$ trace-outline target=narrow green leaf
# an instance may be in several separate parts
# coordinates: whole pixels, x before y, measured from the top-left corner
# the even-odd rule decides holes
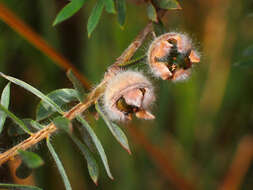
[[[61,108],[62,108],[62,106],[69,103],[73,101],[77,101],[78,99],[78,95],[77,91],[73,89],[64,88],[62,89],[55,90],[46,95],[50,99]],[[39,121],[40,121],[50,116],[55,113],[55,109],[52,108],[48,103],[43,100],[41,100],[37,106],[36,111],[36,120]]]
[[[115,6],[114,5],[114,1],[112,0],[104,0],[105,8],[108,13],[114,13],[112,14],[116,13]]]
[[[88,170],[91,178],[96,185],[97,185],[99,173],[99,168],[97,163],[94,157],[90,151],[89,150],[87,146],[85,145],[78,139],[73,135],[70,135],[72,139],[78,147],[84,156],[87,161]]]
[[[126,69],[126,67],[135,65],[139,63],[144,63],[145,59],[146,61],[147,55],[145,54],[140,56],[135,58],[128,61],[126,61],[122,63],[118,64],[118,66],[123,67],[125,67]]]
[[[63,180],[66,190],[72,190],[69,180],[67,176],[64,168],[59,158],[52,145],[50,142],[50,140],[51,139],[47,138],[47,146],[51,154],[54,159],[58,169]]]
[[[156,10],[152,3],[149,2],[147,6],[147,13],[148,17],[151,21],[158,22],[158,19]]]
[[[45,127],[36,121],[32,120],[31,119],[30,123],[32,126],[38,130],[40,130],[44,128]]]
[[[125,0],[115,0],[116,8],[118,15],[118,21],[121,27],[123,27],[124,23],[125,25],[126,11],[126,4]]]
[[[87,0],[73,0],[65,6],[58,14],[53,23],[53,27],[54,26],[69,18],[74,15],[74,14],[80,10],[86,1]]]
[[[122,130],[114,123],[111,122],[105,115],[101,109],[98,103],[97,102],[95,106],[96,108],[96,109],[101,116],[105,122],[107,126],[113,135],[120,144],[125,150],[127,150],[128,153],[131,154],[131,151],[129,146],[127,137],[126,136]]]
[[[29,130],[30,131],[33,133],[34,133],[40,130],[40,129],[37,128],[32,125],[31,124],[32,119],[28,118],[24,118],[26,119],[22,119],[23,122]]]
[[[158,2],[158,6],[163,9],[172,10],[180,10],[182,9],[180,5],[177,0],[159,0]]]
[[[0,102],[2,106],[3,106],[7,109],[8,109],[10,101],[10,83],[8,83],[4,89],[1,96],[1,102]],[[1,111],[0,112],[0,133],[2,132],[5,121],[7,116],[5,112]]]
[[[18,150],[19,154],[20,155],[22,160],[28,167],[33,169],[36,168],[37,168],[44,164],[44,162],[41,158],[40,156],[33,152],[30,152],[22,150]]]
[[[80,122],[77,124],[76,125],[78,129],[79,135],[80,133],[81,138],[88,147],[91,152],[93,153],[97,152],[97,150],[93,141],[90,135],[86,129],[86,128],[82,126]]]
[[[84,126],[89,133],[96,147],[101,158],[105,168],[108,175],[111,179],[114,179],[110,171],[109,164],[108,166],[108,161],[104,150],[102,145],[100,141],[93,130],[88,123],[87,121],[80,116],[77,116],[77,120]]]
[[[96,161],[86,146],[77,138],[71,133],[69,129],[70,122],[71,121],[66,118],[60,116],[56,118],[53,121],[56,127],[63,130],[69,134],[72,139],[76,144],[83,154],[87,161],[88,169],[90,175],[95,184],[97,184],[98,176],[98,172],[99,172],[97,163],[96,162]]]
[[[67,71],[67,76],[72,83],[78,94],[78,98],[80,102],[82,102],[85,96],[85,91],[82,84],[76,77],[72,71],[71,69]]]
[[[61,116],[54,118],[53,121],[54,125],[58,128],[63,130],[68,133],[70,132],[70,120],[68,120],[68,119]]]
[[[90,37],[91,33],[93,32],[97,25],[101,16],[103,9],[104,5],[104,1],[102,0],[98,0],[95,5],[88,19],[87,29],[88,33],[88,37]]]
[[[60,113],[63,114],[63,112],[57,104],[56,104],[49,98],[41,92],[35,88],[28,84],[23,81],[20,80],[10,76],[8,76],[0,72],[0,76],[1,76],[6,79],[13,83],[22,87],[35,95],[40,98],[51,106],[55,109]]]
[[[24,123],[21,119],[20,119],[7,109],[3,106],[0,104],[0,110],[1,110],[9,117],[21,128],[27,133],[29,134],[33,134],[32,133]]]
[[[17,189],[22,190],[20,189],[25,190],[42,190],[41,188],[33,186],[22,185],[16,184],[10,184],[0,183],[0,187],[3,188],[13,189]]]

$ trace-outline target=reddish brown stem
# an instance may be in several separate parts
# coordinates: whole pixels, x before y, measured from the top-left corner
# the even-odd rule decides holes
[[[120,57],[110,68],[104,79],[90,94],[84,103],[80,103],[65,114],[63,116],[71,120],[73,119],[84,111],[96,101],[97,101],[104,91],[104,88],[108,79],[114,75],[119,69],[118,68],[118,64],[122,63],[122,62],[131,58],[140,45],[141,45],[145,38],[152,29],[150,25],[149,23],[144,29],[131,44],[127,49],[129,51],[124,51],[122,55]],[[42,140],[46,138],[57,130],[57,129],[53,123],[51,123],[43,129],[33,134],[27,139],[12,148],[1,154],[0,155],[0,165],[1,165],[16,155],[18,150],[21,149],[25,150],[36,144]],[[0,14],[2,17],[0,16],[1,19],[5,14],[1,13],[1,10],[7,11],[0,5]],[[15,24],[12,26],[21,26],[22,24],[19,25]],[[73,70],[72,66],[70,64],[70,68]],[[29,32],[27,33],[25,32],[26,36]],[[35,38],[37,39],[37,35]],[[34,35],[33,33],[30,34]],[[8,21],[7,17],[6,18]]]
[[[8,25],[15,31],[18,33],[35,47],[42,52],[51,59],[58,65],[62,68],[66,70],[71,69],[74,73],[88,90],[91,86],[87,79],[82,75],[78,72],[78,71],[68,60],[58,53],[42,38],[36,33],[27,25],[21,20],[10,10],[2,3],[0,3],[0,19],[6,23]]]
[[[234,158],[222,184],[220,185],[218,189],[221,190],[235,190],[239,189],[241,183],[245,175],[249,168],[253,158],[253,148],[252,150],[253,144],[253,138],[252,136],[248,136],[243,138],[239,144],[238,148],[236,151]]]
[[[159,149],[149,142],[149,141],[146,136],[145,136],[136,128],[130,125],[127,129],[130,134],[133,138],[133,139],[136,143],[141,145],[145,149],[149,156],[154,162],[157,166],[174,186],[178,189],[181,190],[191,190],[196,189],[193,185],[181,176],[174,168],[171,164],[166,158],[160,149]]]
[[[28,26],[13,13],[0,2],[0,17],[5,23],[11,27],[29,42],[46,55],[50,58],[63,69],[72,69],[73,71],[82,82],[86,88],[90,88],[90,84],[87,79],[80,74],[76,68],[66,60],[63,56],[58,53],[51,47],[37,34]],[[118,66],[127,61],[129,61],[139,47],[140,47],[147,36],[152,30],[152,23],[149,23],[140,33],[136,38],[108,70],[108,72],[105,76],[104,80],[99,84],[97,88],[92,91],[84,103],[80,103],[73,108],[63,116],[71,120],[84,111],[97,100],[102,94],[108,78],[115,74],[118,70]],[[153,160],[157,165],[163,172],[166,177],[179,189],[185,190],[189,190],[194,189],[192,185],[178,174],[173,168],[163,155],[161,151],[154,147],[143,134],[139,131],[133,130],[129,130],[135,141],[143,146]],[[43,129],[38,132],[33,134],[27,139],[10,149],[0,155],[0,165],[13,158],[14,158],[17,153],[17,150],[22,149],[24,150],[31,147],[55,132],[58,129],[51,123]]]

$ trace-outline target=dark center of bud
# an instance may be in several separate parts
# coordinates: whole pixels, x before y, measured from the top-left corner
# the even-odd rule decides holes
[[[174,73],[178,67],[179,68],[187,69],[191,67],[191,62],[189,57],[191,50],[188,50],[187,53],[182,53],[178,51],[178,49],[177,40],[173,38],[169,39],[168,40],[168,41],[172,46],[169,52],[164,56],[159,58],[157,57],[155,57],[155,61],[160,62],[164,62],[172,73]]]
[[[128,104],[123,96],[122,96],[117,100],[116,105],[117,109],[122,112],[126,115],[128,116],[139,111],[140,109],[141,108],[133,105]],[[143,99],[146,91],[144,88],[143,88],[139,88],[141,89],[137,89],[141,91],[143,97]]]
[[[126,115],[131,114],[137,111],[139,108],[135,106],[127,104],[124,97],[123,96],[121,97],[117,100],[116,105],[117,109],[124,113]]]

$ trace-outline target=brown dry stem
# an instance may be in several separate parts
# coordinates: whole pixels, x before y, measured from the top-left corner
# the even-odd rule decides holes
[[[85,87],[85,88],[90,89],[91,85],[85,77],[79,73],[77,69],[64,57],[59,53],[52,47],[41,37],[19,18],[10,10],[2,3],[0,3],[0,19],[13,29],[15,31],[19,34],[31,44],[47,56],[55,63],[65,70],[71,69],[78,79],[82,82]]]
[[[129,125],[127,128],[129,133],[133,138],[137,145],[138,144],[142,145],[142,146],[146,151],[151,159],[154,160],[155,165],[156,165],[168,180],[179,190],[192,190],[197,189],[197,187],[189,181],[182,176],[175,168],[171,162],[167,159],[162,150],[155,146],[150,142],[149,141],[145,135],[141,133],[141,131],[137,128],[133,126]]]
[[[227,173],[223,181],[219,187],[218,186],[218,190],[235,190],[240,189],[240,186],[246,173],[252,162],[253,158],[253,148],[252,150],[253,142],[253,137],[251,136],[245,136],[241,141],[239,144],[234,157]]]
[[[67,69],[71,69],[76,71],[75,73],[86,89],[89,89],[89,83],[78,70],[74,68],[72,64],[68,64],[67,68],[65,63],[69,63],[61,54],[57,52],[47,43],[37,34],[27,25],[10,10],[1,3],[0,4],[0,19],[4,21],[8,25],[15,31],[18,33],[32,45],[38,49],[54,61],[60,68]],[[105,76],[103,83],[100,84],[100,89],[103,90],[101,86],[105,86],[105,80],[110,78],[113,74],[117,73],[120,66],[124,66],[124,61],[129,61],[135,52],[142,44],[142,42],[152,29],[152,24],[150,23],[136,38],[133,43],[129,45],[129,46],[116,61],[118,67],[115,66],[116,63],[108,69],[109,71]],[[26,143],[22,143],[3,153],[0,157],[6,159],[1,161],[0,165],[14,157],[16,155],[15,151],[17,150],[16,148],[24,147],[28,148],[41,141],[47,135],[53,133],[56,129],[47,131],[46,130],[37,135],[41,137],[36,137],[34,135],[26,140]],[[164,162],[160,160],[160,157],[164,157],[160,153],[156,151],[156,155],[149,151],[155,146],[148,147],[152,144],[146,138],[147,143],[140,143],[148,153],[152,157],[155,164],[162,167],[159,167],[160,170],[164,171],[163,174],[170,180],[175,180],[170,176],[174,176],[174,172],[169,168],[163,166]],[[188,187],[185,188],[185,185],[180,185],[190,183],[182,177],[184,176],[177,175],[181,177],[181,181],[176,179],[174,182],[175,186],[179,189],[188,189]],[[82,110],[85,111],[83,106],[78,105],[70,111],[65,115],[67,117],[74,116],[74,112],[78,113]],[[99,90],[92,90],[93,94],[88,97],[90,98],[95,96],[95,94],[100,94]],[[166,11],[162,10],[158,10],[159,18],[160,18],[164,15]],[[130,134],[137,142],[141,141],[141,138],[130,133]],[[32,37],[30,36],[31,32],[35,34]],[[96,97],[92,100],[96,102]],[[141,131],[138,132],[142,135]],[[43,134],[47,134],[44,137]],[[83,105],[86,103],[84,101]],[[167,160],[167,161],[169,165],[169,161]],[[49,126],[46,127],[49,128]],[[192,187],[194,186],[190,185]]]
[[[117,60],[109,69],[101,83],[93,90],[92,91],[84,102],[78,104],[69,111],[64,114],[63,116],[68,119],[71,120],[86,110],[98,100],[102,95],[104,91],[107,82],[109,78],[119,71],[119,65],[125,61],[128,61],[133,56],[136,51],[141,45],[145,39],[148,34],[152,31],[152,25],[150,22],[140,33],[136,38],[130,45]],[[57,130],[56,126],[52,123],[48,125],[43,129],[33,134],[28,138],[22,142],[10,149],[1,154],[0,155],[0,165],[13,158],[17,155],[19,149],[25,150],[31,147],[49,136]]]
[[[140,32],[138,36],[135,39],[122,54],[121,56],[117,58],[115,64],[112,66],[119,66],[123,63],[127,62],[128,61],[132,58],[133,55],[136,51],[142,44],[142,43],[148,34],[151,32],[152,28],[152,22],[150,22],[145,28],[142,32]]]

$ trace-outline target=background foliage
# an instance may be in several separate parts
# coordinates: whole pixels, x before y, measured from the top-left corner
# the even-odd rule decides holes
[[[53,143],[64,165],[73,189],[176,189],[173,184],[178,182],[171,180],[171,166],[182,176],[192,183],[204,189],[214,189],[222,184],[237,153],[238,145],[243,142],[243,138],[252,134],[253,118],[253,90],[251,82],[253,77],[252,66],[253,55],[252,51],[253,37],[253,3],[249,0],[242,1],[230,0],[220,1],[195,0],[185,1],[179,1],[183,11],[168,11],[163,20],[167,31],[181,31],[189,33],[195,41],[202,54],[202,60],[195,70],[190,80],[184,83],[171,84],[165,81],[154,81],[157,91],[158,100],[154,108],[157,119],[153,122],[135,120],[131,126],[124,125],[123,129],[127,134],[132,152],[132,156],[128,155],[113,138],[101,118],[98,122],[90,115],[92,126],[103,143],[115,181],[111,181],[106,175],[100,162],[100,174],[99,187],[95,186],[89,178],[86,164],[79,152],[65,133],[60,132],[53,137]],[[113,62],[135,37],[148,21],[148,17],[146,12],[147,4],[140,0],[126,1],[126,20],[123,31],[115,16],[104,11],[101,16],[101,20],[89,39],[86,28],[89,18],[96,1],[86,2],[79,12],[69,19],[53,27],[52,24],[59,11],[66,5],[66,1],[54,1],[50,0],[34,1],[2,0],[6,5],[78,68],[93,84],[97,84],[108,66]],[[68,88],[72,86],[64,72],[47,57],[32,46],[4,23],[0,21],[0,71],[28,82],[45,93],[61,88]],[[37,185],[44,189],[63,189],[63,182],[43,142],[33,149],[44,159],[44,166],[33,171],[32,175],[24,181],[14,176],[14,169],[19,163],[13,162],[0,168],[0,182],[15,183]],[[12,86],[10,109],[21,118],[35,117],[35,111],[38,99],[20,88]],[[6,127],[0,137],[0,148],[4,150],[20,141],[20,138],[10,138]],[[241,179],[242,189],[253,189],[252,179],[253,173],[252,163],[246,169],[245,177]],[[139,54],[145,53],[148,47],[149,41],[140,49]],[[1,79],[0,84],[1,90],[6,86],[6,81]],[[239,156],[244,158],[249,155],[242,151]],[[8,119],[6,126],[15,127]]]

